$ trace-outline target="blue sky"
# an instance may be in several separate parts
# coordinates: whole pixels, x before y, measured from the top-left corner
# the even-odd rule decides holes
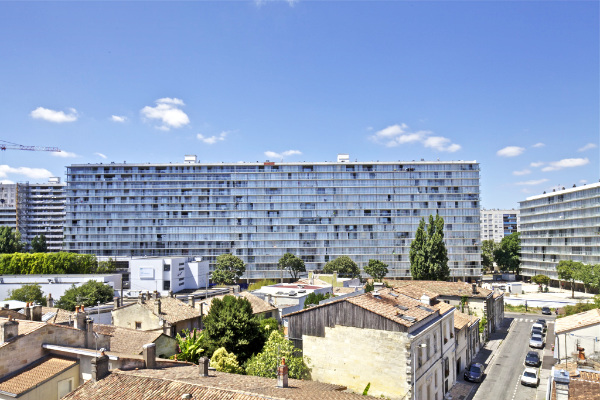
[[[349,153],[352,160],[475,160],[481,163],[482,206],[486,208],[518,208],[518,201],[552,188],[597,182],[599,175],[599,5],[596,1],[520,2],[298,1],[160,2],[0,2],[0,139],[17,144],[60,147],[60,154],[6,150],[0,154],[0,180],[7,182],[45,182],[48,176],[64,176],[68,164],[106,162],[182,162],[184,154],[197,154],[200,161],[335,161],[337,153]]]

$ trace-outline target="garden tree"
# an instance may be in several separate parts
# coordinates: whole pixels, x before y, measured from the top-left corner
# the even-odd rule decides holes
[[[25,302],[32,302],[46,306],[46,299],[40,285],[36,284],[23,284],[20,288],[9,291],[9,296],[6,300],[15,300]]]
[[[558,278],[562,280],[569,281],[571,285],[572,294],[572,298],[574,298],[574,284],[580,272],[583,268],[583,264],[580,262],[575,262],[571,260],[562,260],[558,262],[557,268]]]
[[[280,332],[276,331],[271,333],[269,339],[265,344],[261,352],[252,357],[246,365],[246,374],[251,375],[272,378],[276,378],[276,371],[283,357],[289,370],[289,378],[296,379],[304,379],[309,377],[309,370],[298,350],[289,339],[286,339]]]
[[[24,253],[0,254],[0,274],[89,274],[94,272],[97,266],[97,261],[95,255],[70,253],[64,252],[58,252],[54,253]]]
[[[340,275],[348,276],[352,278],[360,277],[360,270],[357,265],[350,257],[346,256],[341,256],[325,264],[323,271],[328,274],[336,272]]]
[[[89,306],[95,306],[99,302],[102,304],[113,300],[114,294],[114,290],[110,285],[91,280],[86,283],[78,287],[73,284],[70,289],[67,289],[63,295],[56,303],[56,307],[70,311],[74,311],[76,307],[80,305]]]
[[[259,322],[261,331],[263,335],[265,343],[267,341],[271,333],[271,332],[279,330],[279,324],[276,318],[268,318],[260,317],[258,318]]]
[[[111,259],[113,258],[110,258],[106,261],[101,261],[97,263],[97,268],[95,269],[95,273],[102,274],[107,274],[114,273],[116,270],[116,263]]]
[[[494,258],[494,251],[498,248],[498,244],[495,243],[494,240],[484,240],[481,247],[482,255],[482,265],[484,268],[484,270],[493,270]]]
[[[369,275],[375,280],[380,281],[387,275],[388,271],[388,265],[379,260],[370,259],[368,263],[364,268],[365,273]]]
[[[46,253],[47,251],[47,246],[46,239],[45,235],[41,234],[43,235],[36,236],[32,239],[31,244],[31,249],[33,253]]]
[[[531,278],[531,281],[539,285],[544,285],[547,287],[550,281],[550,279],[548,276],[539,274],[541,275],[536,275]]]
[[[521,251],[520,236],[520,232],[515,232],[510,235],[503,238],[498,248],[494,252],[494,260],[502,271],[510,270],[516,274],[518,274],[520,269],[520,259]]]
[[[245,371],[239,365],[236,355],[227,351],[223,346],[214,352],[212,357],[210,361],[210,366],[215,368],[217,371],[237,374],[241,374]]]
[[[425,218],[421,219],[415,235],[415,239],[411,242],[411,246],[409,256],[411,264],[411,274],[413,279],[418,280],[448,280],[450,276],[450,271],[448,265],[448,259],[447,250],[444,241],[444,219],[437,214],[435,218],[430,214],[426,233],[425,231]]]
[[[600,285],[600,265],[586,264],[581,264],[580,268],[576,270],[576,274],[575,279],[582,282],[584,286],[586,293],[590,291],[590,289],[597,289]]]
[[[248,300],[244,298],[228,295],[220,299],[216,298],[212,301],[210,310],[204,320],[205,326],[206,354],[210,357],[218,348],[223,347],[229,352],[236,354],[240,363],[243,363],[254,354],[259,352],[264,343],[264,338],[259,321],[253,314],[252,308]]]
[[[175,339],[177,340],[178,350],[179,350],[178,354],[171,357],[172,359],[176,359],[180,361],[185,361],[197,364],[201,355],[204,350],[202,346],[203,340],[203,334],[198,331],[194,328],[192,331],[188,330],[183,330],[183,336],[177,333]]]
[[[215,283],[220,285],[225,284],[233,284],[242,276],[245,271],[245,266],[242,260],[238,257],[231,254],[222,254],[217,257],[215,269],[212,273],[212,278]]]
[[[293,279],[297,280],[299,272],[305,272],[306,270],[305,265],[303,260],[291,253],[285,253],[279,260],[278,265],[278,269],[282,270],[287,269]]]
[[[20,233],[13,228],[6,226],[0,226],[0,254],[4,254],[15,253],[20,251],[24,248],[24,243],[22,242]]]
[[[320,301],[327,299],[331,297],[330,293],[323,294],[321,293],[317,293],[311,292],[313,293],[308,294],[305,300],[304,307],[305,308],[307,308],[312,304],[318,305]]]

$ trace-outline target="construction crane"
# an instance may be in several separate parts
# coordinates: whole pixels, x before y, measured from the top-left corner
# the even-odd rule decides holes
[[[0,150],[4,151],[8,149],[13,150],[39,151],[60,152],[62,151],[59,148],[55,147],[27,146],[9,142],[8,141],[0,140]]]

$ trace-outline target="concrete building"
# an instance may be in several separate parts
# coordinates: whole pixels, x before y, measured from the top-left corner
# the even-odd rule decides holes
[[[309,284],[291,283],[289,284],[279,284],[264,286],[259,289],[252,292],[252,294],[264,300],[278,309],[278,315],[280,316],[303,309],[308,295],[312,293],[317,294],[333,294],[333,287],[328,284]]]
[[[71,252],[95,254],[99,257],[162,256],[203,255],[213,268],[217,255],[230,253],[240,257],[248,265],[243,279],[281,278],[276,263],[287,251],[303,258],[308,270],[320,270],[328,261],[347,254],[362,268],[372,257],[389,265],[388,277],[410,277],[409,248],[420,219],[438,214],[445,219],[445,238],[452,278],[481,276],[480,259],[479,165],[474,161],[438,161],[350,162],[348,155],[341,155],[336,162],[257,163],[199,163],[194,156],[187,156],[183,163],[105,164],[78,164],[67,167],[67,213],[65,229],[65,249]]]
[[[520,210],[481,209],[481,240],[494,240],[495,243],[500,243],[503,238],[519,231],[520,221]]]
[[[65,291],[69,289],[74,285],[78,287],[86,283],[91,280],[107,284],[115,290],[115,296],[119,295],[121,286],[121,274],[65,274],[63,275],[58,274],[54,275],[0,275],[0,299],[6,299],[11,291],[20,288],[26,284],[36,284],[40,285],[41,289],[46,296],[49,294],[56,300],[63,296]]]
[[[456,346],[455,351],[456,369],[456,373],[459,374],[469,365],[474,357],[478,352],[480,348],[479,331],[479,324],[480,318],[473,315],[469,315],[456,310],[454,317],[454,323]]]
[[[176,293],[186,289],[197,289],[206,287],[208,284],[209,272],[209,263],[201,257],[189,257],[151,257],[133,258],[129,261],[130,283],[130,288],[127,290],[128,296],[136,296],[140,293],[157,291],[164,297],[168,296],[169,292]]]
[[[555,331],[555,358],[559,360],[565,360],[566,357],[569,361],[578,359],[580,354],[579,349],[581,349],[585,359],[591,356],[596,360],[600,358],[600,309],[593,309],[588,311],[557,319],[554,327]]]
[[[560,260],[570,260],[582,262],[586,264],[600,264],[600,182],[588,185],[558,190],[530,197],[520,202],[521,222],[521,274],[527,276],[543,274],[554,280],[558,279],[556,268]]]
[[[312,379],[322,382],[343,384],[351,390],[359,393],[371,382],[370,393],[375,396],[382,396],[393,399],[441,399],[456,381],[454,325],[454,307],[442,302],[432,306],[425,305],[421,302],[386,288],[378,291],[342,298],[287,315],[289,337],[302,352],[311,370]]]

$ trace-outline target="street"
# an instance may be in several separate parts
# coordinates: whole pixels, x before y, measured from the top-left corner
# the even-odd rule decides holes
[[[511,328],[497,352],[490,360],[490,364],[486,366],[486,373],[483,382],[475,388],[470,398],[477,400],[530,400],[544,397],[539,394],[538,389],[521,385],[520,379],[525,367],[524,360],[528,350],[535,350],[539,352],[543,362],[540,368],[540,377],[542,369],[548,369],[552,367],[553,359],[551,353],[551,349],[554,338],[553,332],[554,316],[548,316],[532,314],[505,313],[506,325],[512,324]],[[545,349],[530,349],[529,342],[531,326],[539,318],[546,319],[548,326]],[[545,390],[545,381],[541,379],[539,388]]]

